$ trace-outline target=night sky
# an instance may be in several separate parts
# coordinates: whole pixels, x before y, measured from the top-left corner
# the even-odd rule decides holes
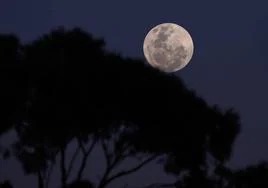
[[[134,0],[136,1],[118,0],[107,1],[101,0],[96,1],[84,0],[1,0],[0,9],[0,33],[16,33],[24,43],[32,40],[58,26],[62,25],[68,28],[78,26],[97,37],[103,37],[107,43],[107,49],[119,52],[125,56],[144,58],[142,48],[144,37],[153,26],[165,22],[174,22],[186,28],[192,36],[195,47],[193,59],[184,69],[176,73],[186,82],[187,86],[193,89],[211,104],[216,103],[223,107],[233,107],[241,114],[242,130],[235,145],[233,157],[230,164],[235,167],[241,167],[251,163],[255,163],[262,159],[268,159],[267,137],[268,129],[267,101],[268,91],[267,85],[268,79],[268,61],[267,45],[268,39],[267,10],[268,0],[227,0],[223,1],[207,0],[162,1],[158,0]],[[4,178],[10,178],[14,185],[35,185],[31,178],[23,178],[19,170],[16,174],[11,170],[5,171],[7,167],[14,167],[18,165],[13,162],[0,162],[0,181]],[[153,181],[157,176],[165,180],[159,167],[152,165],[131,179],[135,182],[143,174],[150,174],[147,181]],[[95,158],[99,157],[96,151]]]

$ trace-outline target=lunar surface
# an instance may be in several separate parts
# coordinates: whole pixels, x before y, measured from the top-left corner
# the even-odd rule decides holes
[[[151,29],[146,36],[144,40],[143,49],[144,55],[146,59],[150,65],[161,70],[165,72],[175,72],[183,68],[188,64],[191,59],[193,55],[194,47],[192,39],[189,33],[182,27],[176,24],[172,23],[165,23],[158,25]]]

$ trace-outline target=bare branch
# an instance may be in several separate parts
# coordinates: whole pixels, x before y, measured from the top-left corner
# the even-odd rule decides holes
[[[82,151],[84,155],[86,154],[86,150],[82,142],[78,137],[77,140],[79,147]]]
[[[129,174],[135,172],[145,165],[152,161],[152,160],[157,159],[155,158],[159,155],[154,155],[150,157],[142,162],[138,165],[137,166],[125,171],[120,172],[108,179],[108,181],[111,181],[122,176],[128,175]]]
[[[53,168],[55,164],[54,160],[50,165],[48,171],[47,172],[46,179],[45,188],[48,188],[50,180],[51,175],[53,171]]]
[[[104,173],[99,183],[98,188],[101,188],[105,183],[112,170],[117,166],[119,162],[123,160],[126,157],[122,155],[124,154],[122,153],[121,153],[117,155],[113,162],[110,163],[112,164],[109,164],[107,163],[105,172]],[[107,156],[107,159],[109,159],[109,156]]]
[[[97,138],[93,138],[92,142],[88,150],[87,151],[83,145],[84,150],[83,154],[84,154],[81,165],[80,166],[76,180],[78,181],[81,180],[84,170],[86,166],[87,159],[90,154],[94,148],[94,146],[95,146],[97,142]]]
[[[63,147],[60,152],[60,162],[61,176],[61,180],[62,188],[66,188],[66,184],[67,178],[66,174],[65,161],[65,152],[66,148]]]
[[[44,188],[44,179],[42,174],[39,170],[39,172],[37,172],[38,184],[38,188]]]
[[[128,170],[122,171],[114,175],[109,178],[106,179],[101,182],[98,188],[103,188],[111,182],[115,180],[116,179],[120,178],[120,177],[128,175],[137,171],[145,165],[154,160],[159,156],[155,154],[155,155],[149,157],[145,160],[136,166],[132,168],[131,168]]]
[[[51,163],[47,171],[47,173],[45,179],[46,183],[45,181],[45,188],[48,188],[49,186],[49,184],[52,172],[53,172],[53,169],[55,165],[56,161],[56,156],[55,156],[51,159]],[[57,153],[61,150],[58,148],[55,153],[55,154],[59,154]]]
[[[111,160],[108,149],[107,145],[104,140],[105,139],[101,139],[101,145],[105,156],[106,164],[106,168],[109,168],[111,165]]]
[[[67,172],[67,178],[68,178],[72,170],[75,160],[77,157],[81,148],[79,147],[77,147],[76,150],[73,155],[70,162]]]

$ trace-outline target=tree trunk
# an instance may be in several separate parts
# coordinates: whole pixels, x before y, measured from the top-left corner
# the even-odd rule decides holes
[[[38,188],[44,188],[44,183],[43,178],[41,172],[38,172],[37,177],[38,175]]]

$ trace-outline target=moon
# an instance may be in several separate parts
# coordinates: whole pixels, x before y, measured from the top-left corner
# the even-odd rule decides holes
[[[155,68],[160,69],[160,70],[168,73],[175,72],[185,67],[190,61],[192,59],[194,48],[193,40],[187,30],[180,26],[176,24],[172,23],[164,23],[156,26],[149,31],[144,40],[143,49],[144,55],[149,64]]]

